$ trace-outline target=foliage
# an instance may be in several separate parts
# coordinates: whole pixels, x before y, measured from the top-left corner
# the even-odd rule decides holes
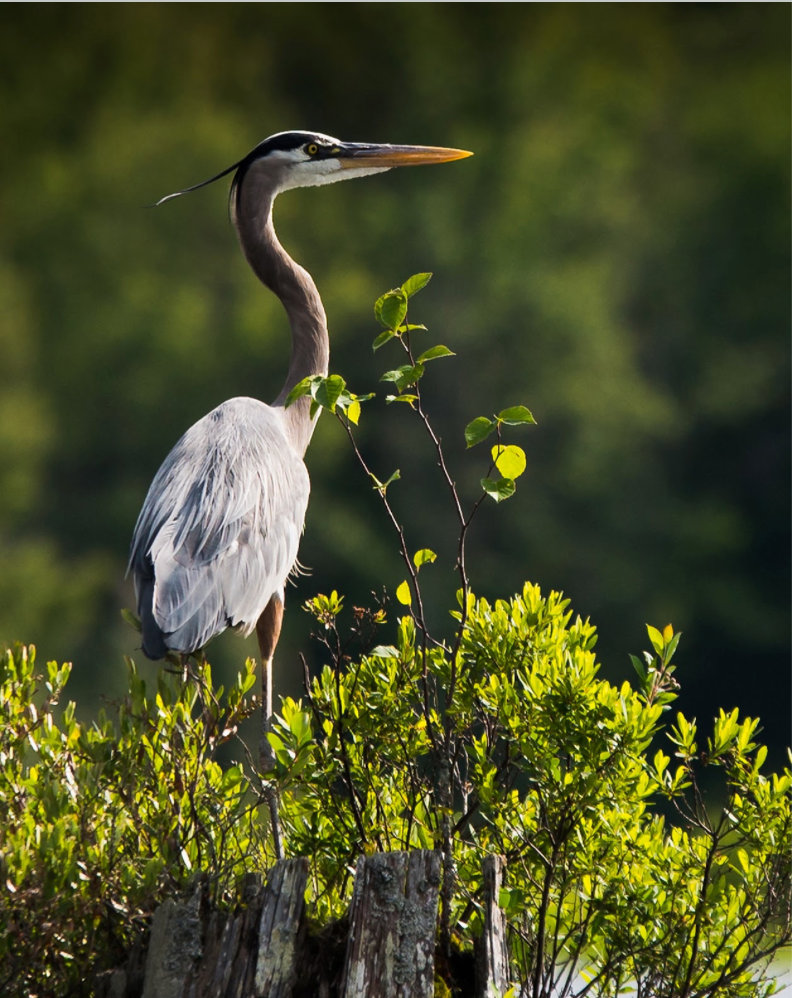
[[[468,945],[481,929],[481,860],[492,851],[505,856],[507,875],[501,898],[508,920],[514,974],[529,995],[617,995],[631,983],[639,996],[754,996],[772,993],[772,976],[762,976],[778,947],[789,942],[790,774],[764,776],[759,772],[767,751],[752,740],[758,722],[723,714],[716,720],[707,759],[701,760],[692,742],[696,726],[679,714],[670,732],[664,708],[676,697],[671,680],[673,630],[648,659],[641,688],[615,687],[597,676],[594,627],[571,614],[563,597],[527,584],[520,595],[494,604],[472,598],[462,644],[452,716],[456,794],[453,825],[456,886],[451,919],[456,940]],[[396,647],[381,646],[343,666],[350,650],[341,645],[332,606],[319,596],[309,606],[321,624],[333,661],[312,684],[306,704],[285,700],[275,736],[289,846],[295,854],[311,855],[318,916],[339,916],[349,899],[349,870],[359,852],[399,848],[441,848],[444,816],[436,785],[444,735],[440,691],[448,690],[453,672],[447,648],[421,651],[411,617],[399,620]],[[726,780],[725,802],[715,810],[705,809],[699,779],[703,766],[722,766]],[[677,765],[661,749],[649,750],[663,732],[676,744]],[[657,813],[657,800],[665,798],[674,805],[669,822]],[[357,610],[357,635],[365,636],[371,621]]]
[[[134,940],[141,935],[158,900],[183,888],[198,871],[206,872],[215,899],[233,897],[238,876],[252,867],[261,868],[271,859],[257,811],[262,798],[260,781],[252,781],[239,764],[221,766],[216,759],[218,748],[233,737],[256,703],[246,696],[255,678],[252,660],[228,692],[213,688],[209,664],[195,662],[192,675],[162,673],[152,694],[129,661],[129,691],[112,722],[102,712],[93,725],[78,724],[72,702],[58,715],[57,707],[71,668],[48,662],[45,677],[36,669],[35,648],[18,646],[0,659],[0,878],[0,992],[5,995],[62,998],[67,994],[90,994],[95,972],[121,962]]]

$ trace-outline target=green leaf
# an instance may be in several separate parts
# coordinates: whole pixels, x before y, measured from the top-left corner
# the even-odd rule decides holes
[[[660,656],[662,656],[665,645],[661,631],[650,625],[646,625],[649,638],[656,653]]]
[[[393,338],[396,334],[394,330],[388,329],[379,334],[374,340],[372,346],[373,351],[375,352],[382,346]]]
[[[414,366],[404,365],[396,369],[387,372],[381,377],[380,381],[390,381],[395,383],[397,388],[400,392],[405,388],[417,382],[424,375],[424,366],[417,362]]]
[[[412,394],[404,394],[400,395],[386,395],[386,404],[389,404],[393,402],[406,402],[411,404],[417,400],[417,396]]]
[[[630,659],[637,674],[642,683],[646,681],[646,670],[643,664],[637,656],[630,654]]]
[[[413,275],[404,282],[401,287],[401,291],[408,300],[411,297],[427,285],[433,275],[430,271]]]
[[[361,409],[359,401],[353,400],[346,409],[346,415],[350,422],[356,425],[358,425]]]
[[[435,562],[437,556],[436,553],[429,549],[421,549],[415,553],[413,560],[416,567],[418,570],[423,564]]]
[[[535,424],[536,422],[531,412],[525,406],[513,406],[505,409],[499,413],[497,417],[498,421],[507,425],[517,425],[525,423]]]
[[[496,427],[496,422],[484,416],[475,419],[466,426],[464,433],[468,449],[482,441],[493,432]]]
[[[374,488],[384,494],[391,483],[396,480],[400,479],[400,472],[397,468],[388,479],[383,483],[374,475],[370,472],[370,476],[374,482]]]
[[[315,376],[308,376],[300,381],[291,391],[287,397],[285,404],[285,409],[294,403],[297,399],[310,393],[315,381]]]
[[[515,484],[513,480],[509,478],[503,478],[496,480],[488,478],[481,479],[481,486],[496,502],[500,502],[512,496],[516,490]]]
[[[492,456],[498,470],[505,479],[515,479],[524,473],[526,466],[525,452],[519,447],[512,445],[495,445],[492,449]]]
[[[410,606],[412,602],[412,598],[410,588],[407,581],[403,581],[396,589],[396,599],[402,604],[406,606]]]
[[[335,412],[335,406],[345,387],[345,381],[340,375],[331,375],[323,379],[316,390],[314,397],[316,402],[331,412]]]
[[[399,658],[399,650],[393,646],[380,645],[374,648],[371,653],[372,657],[389,658]]]
[[[375,317],[386,329],[396,330],[405,319],[407,311],[407,298],[401,290],[393,290],[384,295],[375,303]]]
[[[438,345],[431,348],[420,355],[417,360],[418,364],[424,363],[431,360],[449,356],[456,356],[450,349],[443,345]]]
[[[665,661],[669,663],[673,656],[679,643],[682,633],[681,631],[674,634],[666,649]]]

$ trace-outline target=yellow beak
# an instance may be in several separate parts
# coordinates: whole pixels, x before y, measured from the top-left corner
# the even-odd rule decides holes
[[[381,168],[444,163],[469,157],[474,154],[464,150],[449,148],[400,145],[381,145],[357,143],[346,143],[341,146],[337,156],[342,168],[376,167]]]

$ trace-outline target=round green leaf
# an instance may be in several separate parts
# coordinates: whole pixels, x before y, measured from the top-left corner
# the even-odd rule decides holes
[[[504,478],[513,480],[522,475],[526,467],[526,459],[524,451],[520,447],[513,445],[495,445],[492,449],[492,456],[498,470]]]
[[[466,426],[464,433],[468,449],[486,438],[496,428],[496,422],[484,416],[475,419]]]
[[[375,317],[385,328],[394,330],[398,328],[404,320],[407,312],[407,298],[401,290],[389,291],[375,303]]]
[[[324,379],[317,389],[314,398],[322,406],[332,412],[334,411],[337,402],[345,386],[345,381],[340,375],[330,375]]]
[[[481,486],[487,494],[491,496],[496,502],[500,502],[508,498],[513,495],[516,489],[514,481],[508,478],[503,478],[496,480],[485,478],[481,480]]]
[[[530,423],[535,424],[536,422],[531,412],[524,406],[515,406],[503,410],[497,417],[499,421],[508,425],[517,425],[525,423]]]
[[[406,606],[410,606],[412,601],[411,591],[407,581],[403,581],[396,589],[396,599],[402,604]]]

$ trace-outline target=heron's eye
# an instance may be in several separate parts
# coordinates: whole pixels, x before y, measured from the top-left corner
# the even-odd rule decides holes
[[[309,155],[314,156],[318,153],[318,145],[311,143],[306,146],[305,150]]]

